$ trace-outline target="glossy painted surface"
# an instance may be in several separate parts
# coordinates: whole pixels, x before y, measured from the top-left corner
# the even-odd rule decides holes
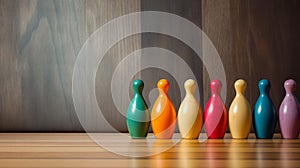
[[[129,133],[132,138],[143,138],[147,137],[148,132],[150,123],[150,114],[149,114],[147,105],[142,95],[142,91],[144,86],[144,84],[142,80],[134,80],[133,85],[134,95],[128,107],[126,118],[127,118],[127,125]]]
[[[184,84],[184,85],[186,92],[185,98],[183,100],[179,108],[178,115],[178,125],[181,136],[185,139],[196,139],[198,138],[202,128],[203,122],[202,111],[200,106],[194,95],[195,90],[196,86],[196,82],[192,79],[188,79]]]
[[[251,129],[252,120],[252,116],[250,106],[248,101],[245,97],[244,94],[246,87],[246,83],[244,80],[240,79],[235,82],[234,86],[235,86],[236,95],[230,106],[229,111],[229,126],[232,137],[232,138],[237,139],[243,139],[247,138]]]
[[[153,132],[156,137],[157,138],[164,139],[168,139],[172,138],[176,125],[176,112],[173,104],[168,96],[168,91],[170,86],[169,82],[165,79],[160,79],[157,84],[157,88],[159,89],[159,94],[157,100],[156,100],[152,109],[151,115],[151,119]]]
[[[290,79],[285,82],[284,86],[285,88],[286,94],[280,106],[279,113],[279,124],[281,129],[281,133],[283,138],[294,139],[298,138],[299,133],[300,129],[300,106],[298,101],[294,94],[294,92],[296,88],[296,83],[294,80]]]
[[[269,93],[271,86],[269,81],[265,79],[262,79],[258,84],[260,94],[254,108],[253,117],[253,125],[256,137],[259,138],[272,138],[275,131],[275,129],[277,121],[277,117],[276,110],[272,101],[269,95]]]
[[[209,139],[220,139],[224,137],[226,130],[226,129],[228,122],[228,113],[221,97],[220,98],[220,94],[222,86],[221,81],[217,80],[212,80],[210,84],[211,90],[211,96],[206,105],[204,113],[205,129]]]

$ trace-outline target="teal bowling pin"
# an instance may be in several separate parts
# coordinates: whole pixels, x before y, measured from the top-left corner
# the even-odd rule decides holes
[[[146,138],[147,136],[150,123],[150,114],[149,114],[147,105],[142,95],[142,91],[144,87],[144,84],[142,80],[135,80],[133,83],[133,87],[134,93],[133,97],[128,107],[127,114],[126,113],[127,125],[130,136],[134,139],[137,138]]]
[[[269,81],[265,79],[262,79],[258,84],[260,94],[254,108],[253,117],[253,125],[255,132],[256,137],[260,139],[268,139],[273,138],[273,136],[275,129],[277,121],[277,116],[275,108],[273,103],[269,95],[269,93],[271,86]]]

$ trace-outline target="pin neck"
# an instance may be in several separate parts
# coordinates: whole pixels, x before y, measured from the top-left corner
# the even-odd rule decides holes
[[[169,85],[164,86],[162,87],[163,86],[158,87],[159,93],[162,94],[168,95]]]
[[[140,88],[136,88],[132,89],[134,90],[134,94],[142,94],[143,88],[144,87],[138,87]]]
[[[134,95],[141,95],[142,93],[142,91],[134,91]]]
[[[284,96],[289,97],[290,96],[294,96],[293,93],[286,93],[286,95]]]
[[[268,95],[269,95],[270,88],[271,86],[269,81],[265,79],[263,79],[259,81],[258,85],[260,93],[261,96]]]
[[[235,83],[235,87],[236,95],[240,95],[244,96],[244,95],[246,88],[246,84],[243,80],[239,80]]]
[[[186,90],[186,95],[189,96],[193,96],[194,95],[194,91],[188,90]]]
[[[265,92],[260,92],[260,96],[269,96],[269,93]]]
[[[218,90],[212,90],[211,93],[212,96],[220,95],[220,91]]]
[[[216,80],[212,80],[210,84],[211,92],[212,96],[214,94],[219,94],[221,91],[222,86],[221,81],[214,79]]]
[[[194,97],[194,93],[196,88],[196,82],[194,80],[190,79],[189,79],[184,83],[185,93],[186,91],[186,96],[189,97],[191,96]]]
[[[142,80],[135,80],[133,83],[133,88],[134,94],[142,94],[143,88],[144,88],[144,84]]]
[[[245,87],[240,87],[242,88],[236,88],[236,95],[240,95],[244,96],[245,92]]]
[[[268,87],[266,88],[261,89],[263,88],[258,89],[260,90],[260,95],[263,96],[268,96],[269,94],[269,92],[270,88]]]
[[[287,88],[289,87],[285,87],[286,96],[294,96],[295,92],[295,86],[291,87]]]
[[[159,94],[163,94],[167,95],[168,93],[169,92],[161,89],[157,89],[159,90]]]
[[[286,91],[286,95],[290,96],[288,95],[293,95],[295,94],[291,91]]]
[[[244,96],[244,92],[236,92],[236,96]]]
[[[211,97],[219,97],[220,96],[219,93],[213,93],[212,92]]]
[[[289,88],[287,87],[285,88],[286,94],[294,94],[295,90],[296,89],[291,87]]]
[[[294,94],[294,93],[296,89],[296,82],[292,79],[288,79],[290,80],[286,80],[284,84],[284,89],[285,87],[286,94]]]
[[[194,94],[190,93],[186,93],[185,97],[191,98],[195,98]]]

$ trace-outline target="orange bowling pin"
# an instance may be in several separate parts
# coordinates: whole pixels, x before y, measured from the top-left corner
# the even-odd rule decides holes
[[[245,97],[244,94],[246,87],[246,83],[245,81],[240,79],[235,82],[234,86],[236,91],[236,95],[233,101],[230,106],[229,113],[229,126],[232,137],[232,138],[237,139],[244,139],[248,137],[251,128],[252,120],[252,116],[250,106],[248,101]]]
[[[159,94],[157,100],[156,100],[152,109],[151,116],[152,127],[154,135],[159,139],[168,139],[172,138],[176,125],[176,112],[173,104],[170,99],[168,95],[168,92],[170,85],[167,79],[162,79],[157,82],[157,87],[159,90]]]

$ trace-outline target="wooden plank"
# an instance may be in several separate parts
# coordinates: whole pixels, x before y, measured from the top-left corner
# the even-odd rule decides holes
[[[93,152],[106,152],[109,150],[104,149],[99,146],[93,147],[78,147],[74,146],[66,147],[55,147],[51,146],[45,147],[35,147],[37,146],[23,147],[18,146],[16,147],[2,147],[0,148],[0,152],[20,152],[18,153],[25,152],[63,152],[61,153],[68,152],[80,152],[84,153]],[[196,147],[186,147],[184,148],[185,152],[227,152],[227,151],[243,153],[252,152],[281,152],[300,153],[300,148],[287,148],[261,147],[257,148],[249,147],[217,147],[205,148],[205,146],[200,146]],[[124,153],[145,153],[149,151],[150,149],[158,151],[166,151],[165,149],[168,149],[164,146],[156,146],[152,147],[142,146],[143,147],[129,146],[129,145],[125,147],[114,147],[110,146],[109,149],[117,152]],[[167,150],[169,152],[179,152],[181,151],[181,147],[179,146],[175,146]]]
[[[278,160],[282,159],[287,160],[299,160],[300,153],[281,153],[281,154],[269,152],[260,152],[259,154],[256,152],[239,153],[219,152],[216,153],[200,152],[176,153],[177,152],[165,152],[158,155],[150,156],[145,158],[152,159],[158,159],[162,158],[167,159],[197,159],[201,160],[208,159],[220,160],[241,159],[254,160],[258,159],[265,160]],[[50,153],[44,152],[21,152],[23,153],[13,152],[4,153],[0,152],[0,159],[124,159],[124,156],[108,152],[103,153],[95,152],[90,152],[86,153],[80,152],[48,152]]]
[[[248,168],[257,166],[264,167],[299,167],[299,161],[295,160],[265,160],[263,161],[259,160],[255,161],[249,160],[197,160],[187,160],[165,159],[148,160],[146,159],[122,159],[118,160],[106,159],[101,160],[97,159],[84,159],[80,160],[74,159],[0,159],[1,164],[0,167],[86,167],[84,168],[91,167],[208,167],[206,166],[213,167],[239,167],[244,168],[248,167]]]
[[[300,143],[299,139],[288,140],[282,139],[256,139],[236,140],[230,139],[208,140],[204,142],[197,140],[182,140],[171,148],[163,152],[153,155],[137,158],[133,158],[116,154],[119,153],[126,154],[145,155],[152,151],[158,151],[164,149],[166,145],[172,145],[175,141],[167,140],[141,139],[128,143],[128,139],[120,139],[118,134],[97,134],[105,139],[106,146],[118,153],[110,152],[99,146],[90,139],[87,134],[71,133],[64,134],[60,133],[36,133],[25,134],[19,133],[4,133],[0,135],[0,167],[208,167],[295,167],[299,167],[300,163]],[[277,133],[275,137],[281,137]],[[176,138],[180,134],[175,134]],[[253,137],[252,133],[249,137]]]

